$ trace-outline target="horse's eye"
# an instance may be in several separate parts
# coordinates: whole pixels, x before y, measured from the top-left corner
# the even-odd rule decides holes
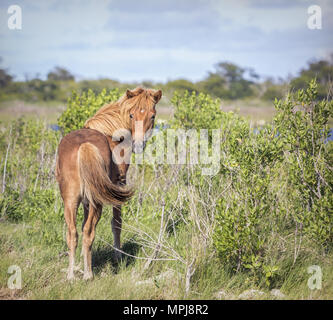
[[[130,118],[133,119],[133,114],[130,114]]]
[[[154,120],[155,119],[155,115],[154,114],[151,118],[151,120]]]

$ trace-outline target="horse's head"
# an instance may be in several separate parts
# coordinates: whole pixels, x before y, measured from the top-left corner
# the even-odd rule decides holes
[[[138,88],[132,91],[128,90],[126,92],[127,99],[133,99],[134,107],[130,111],[129,115],[130,119],[130,124],[132,135],[132,151],[135,153],[142,153],[145,147],[147,141],[151,135],[154,124],[155,117],[156,113],[156,105],[161,98],[162,94],[162,90],[155,90]]]

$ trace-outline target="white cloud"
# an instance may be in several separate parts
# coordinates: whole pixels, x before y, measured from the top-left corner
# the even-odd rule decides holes
[[[39,71],[44,75],[56,65],[60,65],[83,77],[107,76],[124,80],[136,80],[145,79],[164,80],[168,78],[185,77],[199,80],[217,61],[228,60],[244,66],[255,67],[260,74],[284,75],[302,66],[310,57],[321,57],[331,50],[330,33],[332,29],[332,2],[324,0],[318,1],[257,0],[223,1],[212,0],[202,1],[163,1],[143,0],[139,2],[132,1],[54,0],[47,1],[17,0],[23,10],[23,31],[9,31],[6,25],[8,15],[6,5],[2,2],[0,6],[1,23],[0,28],[0,55],[4,58],[3,65],[10,68],[11,72],[22,77],[26,73],[33,75]],[[323,12],[323,30],[311,33],[306,26],[308,4],[319,3]]]
[[[333,21],[331,19],[333,11],[332,1],[328,0],[295,0],[291,1],[281,0],[248,0],[230,1],[212,0],[212,6],[220,13],[222,29],[231,30],[236,27],[239,28],[254,27],[258,28],[265,33],[270,33],[273,31],[289,31],[295,29],[303,29],[307,28],[307,20],[309,16],[307,11],[309,6],[315,4],[321,7],[324,19],[327,27],[332,26]]]
[[[306,27],[307,12],[305,7],[292,7],[278,8],[251,6],[252,1],[246,1],[241,1],[225,2],[215,1],[213,5],[219,13],[221,18],[221,24],[223,29],[231,30],[236,27],[241,29],[251,27],[259,28],[262,32],[267,33],[274,31],[285,31],[296,28]]]
[[[4,47],[12,49],[17,45],[17,42],[28,44],[37,48],[45,46],[50,46],[68,44],[82,38],[92,46],[96,46],[106,41],[106,39],[111,37],[111,32],[103,29],[107,22],[110,16],[108,9],[110,1],[99,1],[97,6],[95,1],[58,1],[53,0],[41,2],[27,1],[22,4],[23,27],[20,33],[12,31],[7,28],[1,28],[1,33]],[[4,16],[5,7],[1,11],[1,16]],[[29,6],[30,2],[32,5],[31,9]]]

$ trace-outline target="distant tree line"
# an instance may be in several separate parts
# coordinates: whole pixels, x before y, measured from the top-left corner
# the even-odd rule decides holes
[[[209,72],[203,80],[195,82],[185,79],[172,80],[165,83],[147,81],[131,83],[125,83],[110,79],[86,80],[76,81],[74,76],[70,71],[65,68],[57,66],[47,74],[46,80],[42,80],[39,76],[23,81],[14,81],[14,76],[6,69],[0,67],[0,100],[19,99],[30,101],[47,101],[52,100],[66,102],[73,89],[82,92],[91,89],[96,93],[101,92],[105,87],[108,91],[115,88],[124,89],[141,85],[147,87],[157,88],[162,88],[167,96],[171,96],[174,91],[182,92],[186,91],[193,92],[203,92],[215,97],[227,100],[242,99],[246,98],[257,97],[264,100],[271,101],[277,98],[282,98],[288,90],[297,90],[306,87],[311,79],[316,78],[318,85],[318,98],[322,99],[326,97],[329,85],[332,81],[333,73],[333,53],[329,59],[314,60],[309,62],[306,67],[301,70],[298,75],[289,81],[285,80],[274,80],[273,78],[263,79],[251,68],[244,68],[230,62],[219,62],[214,67],[215,71]]]

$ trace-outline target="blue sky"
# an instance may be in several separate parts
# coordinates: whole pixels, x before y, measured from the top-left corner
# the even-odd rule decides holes
[[[251,67],[262,76],[286,77],[290,74],[295,75],[310,59],[327,57],[333,50],[333,1],[329,0],[175,0],[48,0],[25,0],[7,1],[2,0],[0,6],[0,55],[3,60],[0,67],[5,67],[19,79],[24,79],[26,74],[30,78],[38,73],[43,77],[56,65],[68,68],[78,79],[106,77],[123,81],[138,81],[145,80],[164,81],[180,78],[199,80],[205,77],[208,71],[212,71],[214,64],[220,61],[230,61],[245,67]],[[7,10],[12,3],[22,7],[22,30],[9,30],[7,26],[8,15]],[[322,30],[311,30],[307,28],[308,7],[315,4],[322,8]]]

